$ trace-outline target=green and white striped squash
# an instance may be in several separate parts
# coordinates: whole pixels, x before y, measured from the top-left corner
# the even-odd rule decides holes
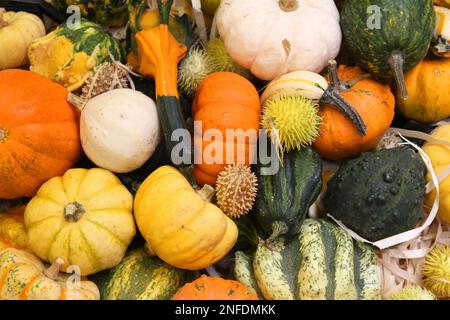
[[[265,299],[272,300],[374,300],[381,299],[381,283],[377,268],[377,256],[374,250],[368,245],[356,242],[343,230],[334,224],[324,220],[307,219],[303,224],[298,237],[290,241],[280,237],[268,245],[261,243],[252,258],[240,252],[236,252],[235,278],[256,293],[260,292]]]
[[[98,286],[102,300],[170,300],[177,290],[185,284],[188,280],[188,272],[171,266],[156,257],[149,256],[142,246],[129,252],[119,265],[111,269],[89,277]]]
[[[30,62],[30,70],[40,74],[66,87],[70,91],[74,91],[80,88],[91,74],[96,66],[106,62],[111,61],[111,56],[115,60],[122,60],[123,54],[121,46],[114,38],[104,31],[102,26],[84,19],[82,19],[79,24],[69,24],[69,22],[64,23],[52,32],[41,38],[34,41],[29,48],[28,54]]]

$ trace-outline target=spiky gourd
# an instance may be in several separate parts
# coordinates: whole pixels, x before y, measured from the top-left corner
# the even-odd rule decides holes
[[[252,208],[255,201],[257,190],[257,178],[255,174],[251,172],[250,168],[242,164],[230,165],[225,168],[225,170],[220,173],[217,180],[216,188],[218,204],[219,206],[225,214],[232,218],[237,218],[248,213]]]
[[[249,70],[239,65],[232,59],[227,50],[225,46],[224,42],[222,38],[215,38],[210,41],[208,45],[207,53],[210,65],[212,72],[222,72],[224,71],[229,72],[233,72],[241,75],[248,79],[253,78]]]
[[[190,49],[190,50],[187,56],[180,65],[178,80],[178,84],[182,92],[188,96],[192,98],[195,94],[199,85],[212,71],[210,67],[210,61],[208,56],[202,48],[194,47]]]
[[[433,294],[433,293],[428,290],[417,285],[410,285],[400,290],[389,297],[389,300],[435,300],[436,298]]]
[[[429,289],[435,294],[440,297],[450,297],[450,245],[436,246],[425,258],[425,262],[422,269],[423,281],[424,285]]]
[[[296,95],[290,96],[280,96],[266,102],[264,108],[262,119],[262,127],[266,130],[274,145],[284,153],[293,150],[299,150],[303,147],[311,145],[319,134],[319,128],[321,121],[318,111],[318,106],[312,100]]]

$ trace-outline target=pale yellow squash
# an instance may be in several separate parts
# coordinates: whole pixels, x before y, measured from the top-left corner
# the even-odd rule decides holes
[[[134,213],[139,230],[147,242],[147,247],[154,253],[167,263],[182,269],[196,270],[208,267],[224,257],[233,247],[237,240],[238,230],[234,222],[229,218],[217,207],[206,200],[202,191],[196,193],[189,183],[178,170],[170,166],[163,166],[152,173],[140,187],[136,195]]]
[[[450,163],[450,147],[429,142],[424,145],[423,149],[427,154],[432,162],[434,169],[437,175],[444,170]],[[440,204],[438,216],[442,222],[450,224],[450,177],[448,177],[440,183]],[[450,141],[450,124],[446,124],[438,127],[432,134],[435,137],[443,140]],[[426,203],[431,207],[434,201],[436,193],[434,190],[427,196]],[[430,175],[428,175],[428,180],[430,180]]]
[[[28,240],[25,228],[24,221],[24,214],[25,206],[17,206],[5,212],[0,213],[0,249],[7,248],[28,249]]]
[[[61,268],[65,272],[69,266],[74,265],[79,267],[82,275],[89,275],[116,266],[122,259],[129,244],[133,238],[136,231],[132,213],[133,198],[131,194],[115,175],[105,169],[70,169],[61,177],[56,177],[43,184],[36,195],[29,203],[25,211],[25,223],[31,248],[43,260],[53,262],[60,258],[65,261]]]
[[[0,70],[20,67],[28,63],[28,48],[33,40],[44,36],[46,31],[44,24],[38,16],[24,12],[15,12],[11,11],[7,12],[3,9],[0,8]]]

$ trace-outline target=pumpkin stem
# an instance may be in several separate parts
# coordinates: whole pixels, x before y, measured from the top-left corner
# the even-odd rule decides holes
[[[81,97],[72,93],[69,93],[67,97],[67,101],[71,104],[77,108],[81,111],[82,111],[86,104],[88,100]]]
[[[402,53],[397,51],[394,51],[391,55],[388,60],[392,73],[393,72],[396,83],[398,88],[399,88],[401,95],[404,100],[408,100],[408,94],[405,82],[403,69],[404,65],[404,58]]]
[[[0,8],[0,28],[1,28],[5,27],[9,25],[9,23],[4,20],[3,17],[4,13],[6,13],[6,10],[4,8]]]
[[[337,70],[337,64],[335,60],[331,60],[328,67],[329,75],[331,84],[324,93],[320,101],[321,104],[330,104],[334,106],[350,120],[355,126],[361,136],[365,136],[367,133],[367,128],[364,122],[361,117],[355,109],[343,98],[341,96],[338,92],[348,90],[341,82],[338,75]]]
[[[283,11],[288,12],[294,11],[298,9],[298,0],[280,0],[279,3],[279,4],[280,7]]]
[[[61,258],[57,258],[48,269],[44,272],[45,276],[53,280],[57,280],[59,275],[60,269],[64,264],[64,260]]]
[[[202,189],[196,191],[197,193],[204,201],[211,202],[212,199],[215,193],[215,189],[211,186],[206,184],[206,185],[203,186]]]
[[[6,130],[2,128],[0,128],[0,142],[1,142],[7,138],[7,134],[8,135]]]
[[[286,234],[288,230],[288,228],[287,224],[281,221],[276,221],[272,223],[272,233],[269,237],[269,238],[264,241],[264,244],[269,244],[279,237],[280,236]]]
[[[70,203],[65,206],[64,211],[64,217],[66,221],[71,222],[76,222],[80,220],[82,216],[86,213],[86,211],[85,207],[81,204],[79,202],[75,201]]]

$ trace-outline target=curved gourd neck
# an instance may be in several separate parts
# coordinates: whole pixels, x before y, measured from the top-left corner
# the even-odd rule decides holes
[[[297,10],[299,5],[298,2],[298,0],[279,0],[279,5],[282,10],[286,12],[291,12]]]

